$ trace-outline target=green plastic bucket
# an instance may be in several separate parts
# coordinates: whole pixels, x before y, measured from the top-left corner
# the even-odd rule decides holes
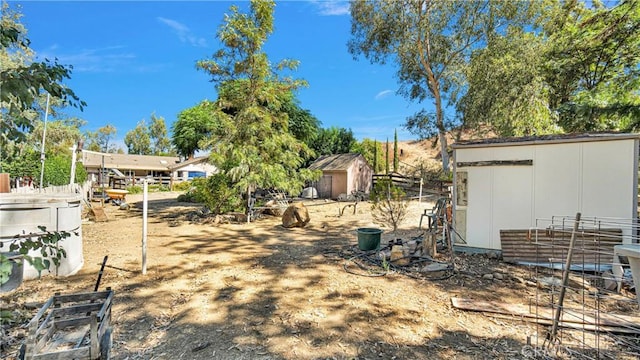
[[[358,245],[359,249],[365,251],[379,249],[380,245],[382,230],[377,228],[357,228]]]

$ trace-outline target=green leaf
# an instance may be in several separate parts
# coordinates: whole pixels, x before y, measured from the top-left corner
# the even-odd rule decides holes
[[[0,284],[4,284],[8,281],[13,269],[13,262],[9,260],[3,255],[0,254]]]

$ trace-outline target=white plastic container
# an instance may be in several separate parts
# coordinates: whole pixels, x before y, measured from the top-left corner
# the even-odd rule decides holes
[[[635,287],[637,301],[640,306],[640,244],[627,244],[625,245],[618,245],[614,246],[615,261],[614,268],[614,273],[617,279],[621,279],[622,275],[622,271],[616,267],[616,264],[619,264],[618,256],[626,256],[629,262],[634,283]]]
[[[15,236],[33,233],[35,237],[43,232],[37,226],[45,226],[47,231],[67,231],[71,236],[62,240],[59,244],[66,252],[66,257],[61,259],[61,263],[57,270],[52,261],[49,271],[43,271],[42,275],[49,273],[60,276],[68,276],[77,273],[82,267],[84,263],[82,240],[81,217],[81,205],[82,197],[78,194],[26,194],[2,193],[0,197],[0,241],[3,245],[0,252],[9,252],[9,244],[15,240]],[[38,277],[38,273],[34,267],[25,262],[23,273],[24,279],[33,279]],[[39,256],[39,251],[28,254],[34,256]]]

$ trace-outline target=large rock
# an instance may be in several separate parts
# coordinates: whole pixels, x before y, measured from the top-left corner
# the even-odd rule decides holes
[[[282,217],[282,223],[285,228],[300,227],[304,227],[309,223],[310,219],[307,208],[301,203],[296,203],[289,206],[285,211]]]

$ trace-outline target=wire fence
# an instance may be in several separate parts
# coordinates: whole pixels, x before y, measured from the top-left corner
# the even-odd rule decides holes
[[[530,268],[537,285],[532,307],[533,318],[538,325],[536,335],[529,340],[533,356],[537,358],[605,359],[640,359],[640,317],[638,313],[640,301],[637,296],[629,263],[629,257],[621,256],[619,250],[622,244],[638,244],[638,219],[582,218],[578,216],[563,216],[537,220],[532,240],[536,246],[536,263]]]

